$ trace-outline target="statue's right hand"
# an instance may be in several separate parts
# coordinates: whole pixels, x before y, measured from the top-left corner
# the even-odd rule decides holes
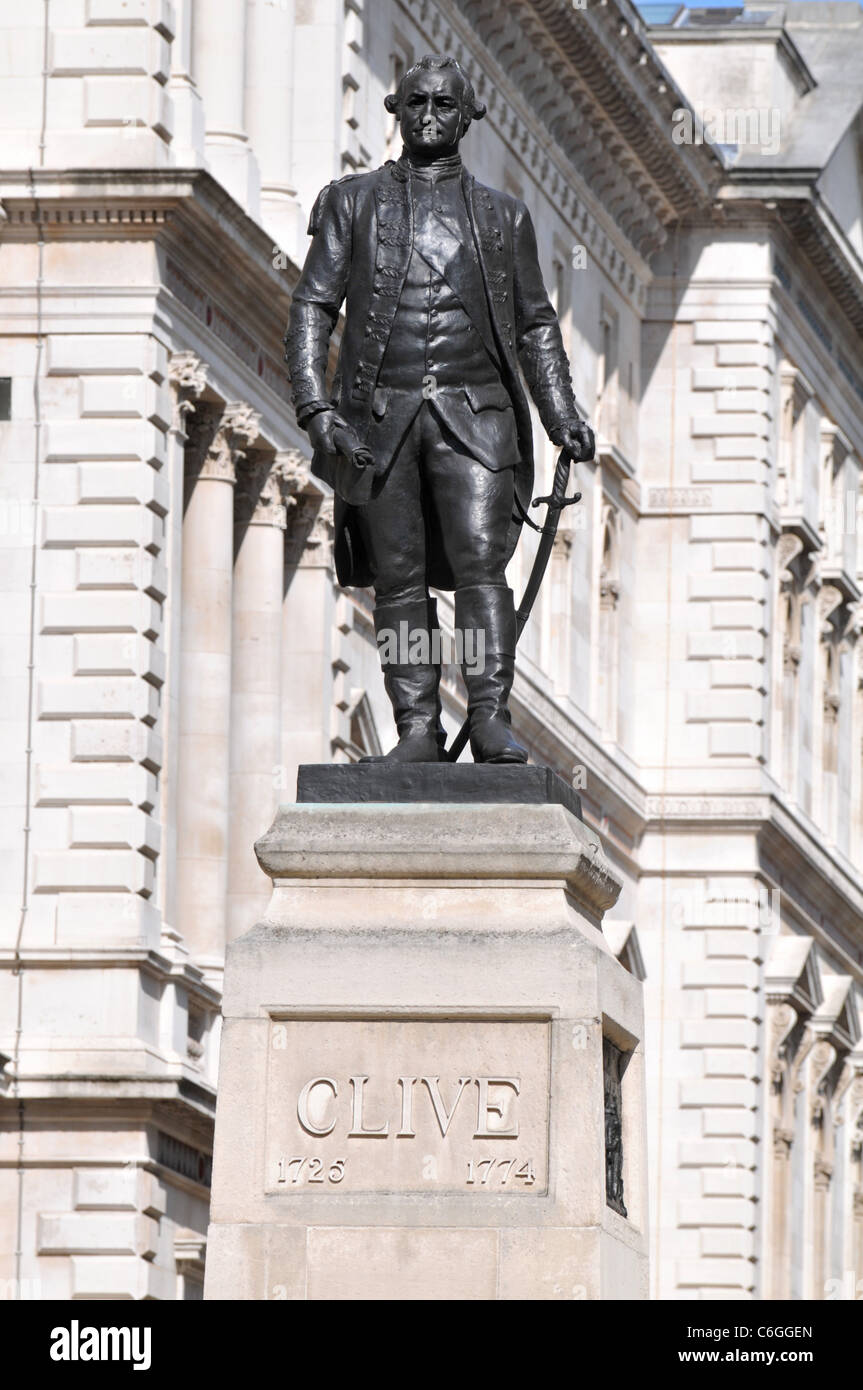
[[[306,425],[306,430],[313,448],[332,455],[337,452],[333,439],[333,432],[340,427],[346,427],[344,421],[334,409],[328,409],[317,413],[310,418]]]

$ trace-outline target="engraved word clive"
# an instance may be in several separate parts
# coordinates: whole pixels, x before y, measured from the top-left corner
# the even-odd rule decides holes
[[[440,1076],[399,1076],[385,1101],[383,1087],[377,1082],[373,1087],[373,1097],[367,1100],[366,1091],[369,1075],[356,1075],[343,1080],[327,1076],[312,1077],[300,1090],[297,1102],[297,1115],[301,1128],[312,1136],[325,1136],[348,1124],[346,1138],[416,1138],[415,1120],[422,1113],[432,1116],[445,1139],[457,1110],[471,1108],[475,1121],[473,1139],[516,1139],[519,1133],[515,1102],[520,1092],[520,1078],[495,1076],[461,1077],[442,1085]]]

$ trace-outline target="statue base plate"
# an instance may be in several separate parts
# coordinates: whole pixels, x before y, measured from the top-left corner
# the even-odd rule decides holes
[[[301,765],[298,771],[297,803],[394,803],[417,802],[528,805],[557,804],[564,806],[578,819],[582,819],[580,798],[565,781],[546,766],[441,763],[407,764],[371,763]]]

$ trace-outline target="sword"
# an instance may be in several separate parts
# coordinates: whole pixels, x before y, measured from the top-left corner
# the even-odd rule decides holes
[[[580,491],[567,498],[566,493],[572,457],[569,451],[563,448],[556,463],[551,495],[533,499],[532,506],[537,507],[543,504],[547,507],[545,524],[540,527],[531,520],[516,499],[524,521],[541,535],[532,569],[519,605],[516,611],[516,647],[528,620],[548,565],[559,523],[560,513],[564,508],[581,500]],[[466,719],[445,755],[449,761],[456,762],[468,741],[470,722]]]

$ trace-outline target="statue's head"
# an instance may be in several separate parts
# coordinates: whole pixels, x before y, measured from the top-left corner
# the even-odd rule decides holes
[[[486,111],[485,105],[477,101],[472,83],[459,63],[451,56],[430,54],[423,57],[404,74],[395,93],[385,97],[386,110],[397,116],[404,144],[409,152],[436,156],[454,153],[471,122],[482,118]]]

